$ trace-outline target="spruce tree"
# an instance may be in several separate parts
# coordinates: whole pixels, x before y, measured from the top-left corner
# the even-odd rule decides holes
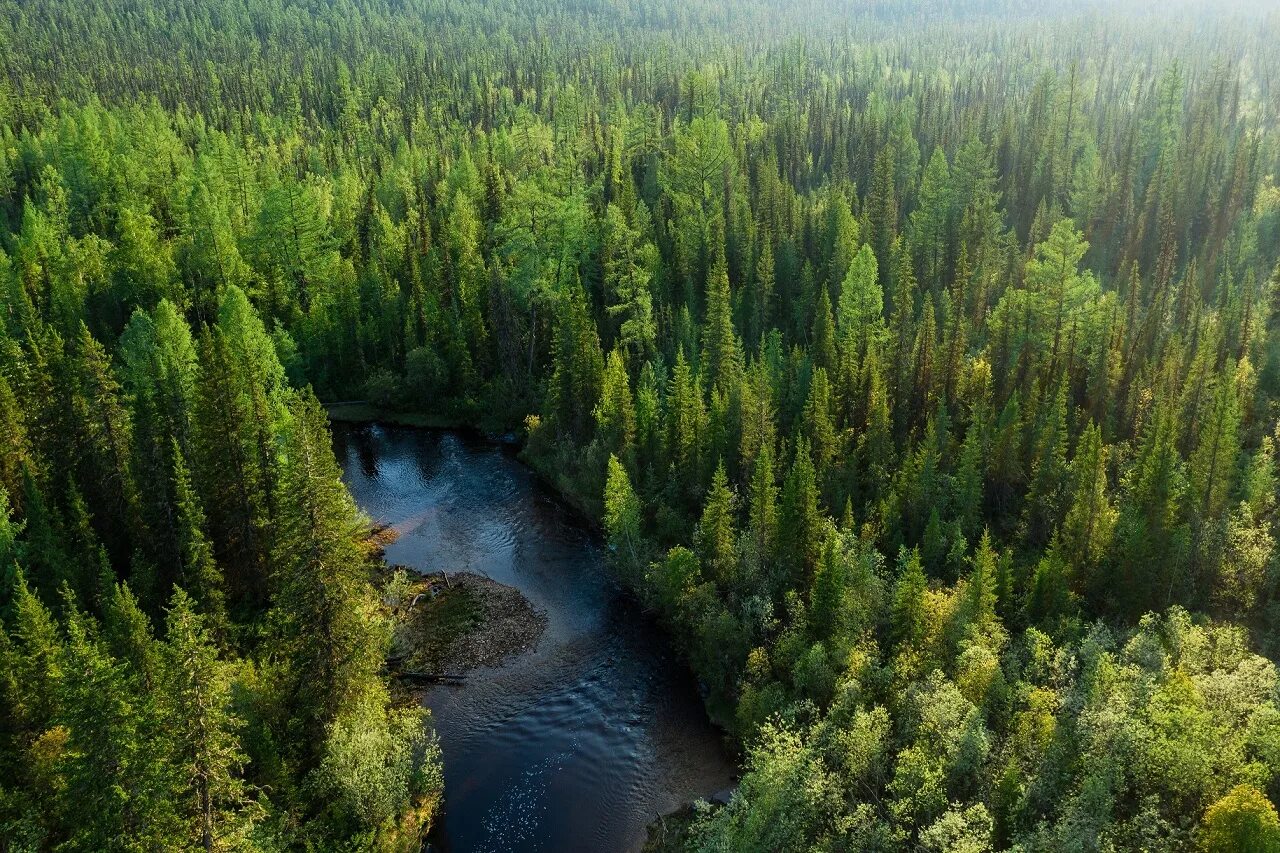
[[[292,747],[305,764],[318,760],[327,726],[375,684],[389,637],[375,609],[365,560],[358,543],[364,524],[342,482],[329,444],[326,414],[313,395],[304,391],[293,397],[288,406],[290,421],[284,436],[284,463],[282,473],[281,515],[274,542],[271,621],[277,633],[276,647],[285,660],[284,693],[301,725]]]
[[[722,461],[715,470],[705,501],[701,518],[695,536],[696,551],[700,561],[710,578],[725,587],[729,587],[736,581],[737,569],[736,536],[734,521],[736,497],[730,489],[724,466]]]
[[[208,852],[221,847],[220,839],[238,826],[237,806],[245,790],[238,772],[245,762],[237,737],[241,723],[231,708],[231,693],[228,664],[220,660],[204,617],[195,610],[195,602],[180,587],[175,590],[167,611],[165,638],[162,651],[164,666],[163,710],[172,745],[176,776],[184,788],[178,812],[185,817],[186,831],[181,834]]]

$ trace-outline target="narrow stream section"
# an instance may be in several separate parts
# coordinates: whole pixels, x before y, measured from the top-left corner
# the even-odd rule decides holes
[[[373,425],[334,424],[335,447],[347,486],[364,513],[397,529],[400,538],[387,548],[386,560],[424,571],[473,571],[518,588],[549,620],[537,647],[509,659],[503,666],[471,671],[464,686],[442,686],[425,693],[424,702],[432,709],[445,763],[445,807],[431,843],[447,853],[478,851],[626,851],[640,848],[648,822],[688,801],[729,786],[735,768],[717,729],[708,721],[694,681],[661,632],[611,578],[597,537],[507,450],[452,432]]]

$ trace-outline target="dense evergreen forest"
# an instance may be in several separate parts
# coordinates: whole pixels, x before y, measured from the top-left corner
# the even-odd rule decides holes
[[[428,715],[381,676],[390,633],[368,528],[340,482],[322,402],[359,399],[457,422],[525,430],[525,456],[604,525],[615,570],[676,638],[717,719],[744,750],[744,779],[729,806],[701,807],[681,843],[700,851],[1280,850],[1280,555],[1276,548],[1280,364],[1280,14],[1258,3],[1026,4],[1003,0],[730,0],[102,0],[0,1],[0,850],[417,849],[443,785]]]

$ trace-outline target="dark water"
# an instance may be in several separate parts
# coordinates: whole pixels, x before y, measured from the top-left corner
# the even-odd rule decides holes
[[[504,667],[473,670],[463,687],[437,687],[424,697],[433,714],[445,761],[445,812],[431,841],[444,851],[625,851],[641,846],[647,822],[687,801],[728,786],[734,768],[717,731],[707,720],[694,682],[661,633],[610,580],[598,539],[507,450],[449,432],[335,424],[335,447],[350,491],[367,515],[395,526],[401,537],[387,549],[387,560],[427,571],[477,571],[518,588],[548,617],[548,628],[536,648],[508,660]]]

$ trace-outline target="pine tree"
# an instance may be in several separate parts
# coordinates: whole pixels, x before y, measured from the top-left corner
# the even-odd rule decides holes
[[[809,591],[808,621],[811,634],[820,639],[835,636],[846,619],[849,609],[844,602],[848,584],[848,560],[839,537],[833,528],[829,527],[824,533],[822,550]]]
[[[23,471],[31,462],[31,451],[28,442],[25,423],[26,419],[18,400],[4,374],[0,370],[0,484],[19,506],[23,487]]]
[[[771,566],[776,558],[778,496],[774,468],[772,442],[762,444],[754,461],[749,489],[747,533],[757,567]]]
[[[811,573],[816,565],[821,546],[821,514],[818,504],[818,491],[815,471],[808,441],[802,437],[796,440],[793,464],[784,482],[778,515],[777,545],[779,557],[785,567],[787,577],[793,587],[799,586]]]
[[[139,442],[156,442],[166,451],[170,441],[177,441],[184,454],[189,454],[197,375],[197,351],[189,328],[170,301],[162,300],[150,315],[136,309],[120,340],[124,386],[131,396]]]
[[[244,378],[236,371],[226,333],[217,328],[205,332],[200,339],[201,380],[197,387],[196,447],[198,460],[196,481],[201,484],[203,504],[209,514],[211,539],[218,544],[218,560],[229,569],[228,590],[236,601],[259,607],[266,597],[270,521],[268,491],[271,487],[252,427],[252,399],[242,389]]]
[[[926,413],[912,411],[914,368],[913,348],[917,337],[915,314],[917,284],[909,254],[901,240],[894,242],[893,311],[889,356],[893,365],[890,389],[893,402],[894,423],[898,434],[902,434],[906,425],[916,416],[922,416]]]
[[[81,601],[87,603],[95,598],[95,593],[104,593],[114,586],[115,575],[106,551],[93,526],[93,517],[78,489],[73,486],[68,491],[66,520],[62,529],[65,545],[65,559],[58,581],[60,587],[64,584]],[[100,579],[106,579],[106,586],[99,587]]]
[[[842,344],[847,349],[860,354],[869,341],[879,342],[884,337],[883,293],[879,279],[876,258],[869,245],[864,243],[852,260],[840,289],[838,326]]]
[[[183,240],[179,247],[178,263],[184,279],[192,284],[191,301],[196,317],[205,322],[211,321],[215,308],[217,290],[225,286],[244,287],[252,272],[239,251],[230,215],[225,206],[226,195],[210,185],[216,177],[208,175],[203,179],[197,178],[188,194]],[[209,157],[197,157],[197,168],[202,171],[210,168]]]
[[[325,265],[332,237],[315,190],[290,177],[284,177],[266,192],[253,241],[254,247],[261,257],[263,265],[273,270],[280,279],[288,282],[291,290],[289,301],[296,300],[304,312],[308,309],[317,291],[323,286],[326,275]]]
[[[102,608],[101,637],[107,651],[112,657],[126,665],[127,674],[135,693],[147,695],[158,689],[161,669],[158,649],[152,630],[152,624],[127,584],[115,583],[106,591]]]
[[[838,363],[836,347],[836,333],[831,311],[831,302],[825,286],[820,288],[814,313],[813,325],[810,336],[810,344],[812,357],[816,366],[834,374]]]
[[[195,591],[195,601],[213,635],[224,642],[228,639],[229,626],[225,608],[224,576],[215,561],[212,546],[204,531],[206,522],[204,512],[190,480],[190,475],[181,451],[175,441],[171,453],[174,463],[171,480],[176,516],[177,545],[180,556],[180,583]]]
[[[78,484],[93,506],[97,532],[114,558],[120,559],[131,550],[131,539],[142,536],[141,520],[138,511],[138,494],[131,468],[132,424],[123,403],[121,390],[105,348],[91,336],[87,327],[82,324],[75,342],[74,352],[70,359],[75,385],[71,399],[72,418],[76,426],[75,441],[80,462]]]
[[[1051,401],[1042,402],[1042,410],[1037,432],[1033,440],[1031,477],[1025,503],[1024,518],[1027,542],[1037,546],[1043,545],[1048,539],[1060,517],[1067,477],[1066,449],[1067,445],[1066,390],[1061,385]]]
[[[706,413],[698,383],[683,355],[679,352],[672,372],[668,394],[666,411],[668,440],[668,459],[674,465],[685,496],[692,498],[701,491],[702,477],[701,471],[704,435],[706,427]]]
[[[715,470],[695,536],[696,551],[702,565],[712,579],[724,587],[732,585],[737,577],[736,533],[734,527],[734,519],[736,498],[728,486],[728,480],[722,461]]]
[[[950,185],[950,172],[946,157],[941,148],[935,148],[924,171],[915,210],[910,214],[912,247],[921,278],[926,287],[936,290],[941,286],[942,268],[947,257],[952,215]]]
[[[976,534],[985,505],[983,462],[986,425],[981,418],[973,420],[966,432],[953,478],[952,503],[957,509],[958,515],[957,520],[961,534],[967,538]]]
[[[171,481],[175,453],[189,454],[193,447],[193,429],[191,420],[195,410],[197,365],[196,351],[188,326],[166,299],[149,315],[137,309],[121,337],[122,373],[133,413],[133,469],[138,482],[165,484],[159,488],[140,489],[141,512],[149,535],[140,545],[149,562],[157,567],[156,589],[136,588],[149,601],[151,612],[158,613],[181,562],[176,500]]]
[[[596,434],[610,453],[629,460],[633,457],[636,428],[636,416],[626,367],[620,350],[616,349],[607,358],[603,379],[603,390],[595,410]]]
[[[1021,402],[1019,394],[1015,393],[1008,398],[996,421],[987,470],[992,486],[995,508],[1002,513],[1007,513],[1024,478],[1023,461],[1023,423]]]
[[[885,377],[879,347],[871,349],[865,366],[867,393],[867,419],[864,433],[860,437],[861,459],[858,468],[865,473],[868,493],[886,480],[894,468],[895,454],[890,393]]]
[[[17,569],[20,547],[18,538],[23,531],[24,523],[15,520],[7,491],[0,485],[0,590],[4,590],[6,599],[9,593],[9,583]]]
[[[48,725],[59,718],[62,698],[62,679],[66,668],[65,652],[54,617],[28,585],[22,571],[19,567],[14,571],[10,587],[5,590],[8,605],[5,622],[11,626],[12,643],[17,664],[14,673],[18,691],[13,705],[6,711],[17,723],[26,738],[33,739]]]
[[[917,330],[911,356],[911,367],[913,375],[912,412],[916,417],[933,411],[936,398],[937,378],[937,355],[936,351],[937,337],[936,317],[933,299],[928,297]]]
[[[1217,384],[1212,403],[1199,434],[1199,439],[1190,460],[1189,484],[1196,496],[1196,508],[1200,518],[1206,521],[1220,518],[1226,509],[1227,499],[1235,482],[1237,453],[1240,445],[1238,434],[1240,423],[1239,399],[1234,380],[1235,372],[1228,363]]]
[[[640,372],[635,395],[635,404],[637,447],[637,455],[647,465],[659,464],[664,447],[662,436],[661,405],[659,383],[652,361],[646,361]],[[641,466],[641,473],[646,469]]]
[[[1116,532],[1120,543],[1120,558],[1126,566],[1126,601],[1131,613],[1166,605],[1185,590],[1188,540],[1182,513],[1187,487],[1184,461],[1178,451],[1172,414],[1166,406],[1153,413],[1146,427],[1135,459],[1125,477],[1125,494]]]
[[[1274,507],[1276,500],[1276,483],[1275,443],[1270,436],[1264,436],[1257,451],[1252,457],[1247,467],[1243,483],[1244,501],[1255,516],[1262,515]]]
[[[89,622],[72,607],[67,619],[66,665],[60,691],[60,720],[69,730],[65,763],[66,791],[62,821],[69,829],[68,849],[93,850],[162,846],[177,834],[175,807],[176,783],[173,766],[168,759],[168,732],[159,717],[153,695],[139,692],[128,667],[110,654],[94,637]]]
[[[618,207],[612,203],[606,208],[603,256],[606,292],[611,295],[607,310],[611,317],[620,318],[617,339],[632,365],[638,365],[652,354],[656,339],[656,330],[653,316],[650,286],[653,268],[657,261],[656,249],[651,243],[643,242],[641,232],[631,224]],[[649,213],[638,203],[632,218],[637,222],[647,220]]]
[[[965,601],[966,619],[971,630],[981,635],[996,617],[996,608],[999,603],[997,592],[999,587],[999,558],[993,547],[989,530],[985,529],[971,560],[971,570],[966,582]]]
[[[610,455],[603,500],[604,510],[604,524],[610,548],[623,571],[624,577],[634,579],[644,570],[646,545],[642,531],[642,505],[632,486],[630,479],[625,468],[616,456]]]
[[[327,418],[315,397],[304,391],[289,402],[290,425],[284,436],[285,465],[282,472],[281,514],[273,552],[272,603],[271,621],[278,633],[277,649],[287,662],[285,690],[294,716],[302,722],[294,747],[305,760],[318,760],[326,726],[375,684],[389,637],[375,612],[365,564],[358,543],[362,527],[360,516],[341,482],[329,442]]]
[[[1080,438],[1071,465],[1071,492],[1065,517],[1057,533],[1053,550],[1084,576],[1079,579],[1090,587],[1098,581],[1093,575],[1110,548],[1118,514],[1109,499],[1107,473],[1108,449],[1102,444],[1101,429],[1091,422]]]
[[[61,517],[45,498],[44,493],[29,469],[24,469],[24,518],[25,530],[24,565],[29,573],[34,587],[48,600],[55,600],[58,590],[63,582],[72,583],[83,567],[73,565],[67,549],[68,542]]]
[[[235,808],[244,791],[238,772],[245,762],[236,734],[241,723],[231,709],[231,693],[228,666],[220,660],[203,618],[195,609],[194,602],[178,587],[167,610],[164,656],[165,688],[162,692],[166,725],[173,742],[175,770],[184,787],[179,809],[187,817],[188,829],[183,835],[209,852],[220,846],[219,840],[236,821]]]
[[[1037,326],[1037,343],[1048,350],[1046,365],[1055,368],[1064,344],[1063,338],[1068,320],[1076,322],[1083,317],[1098,293],[1099,287],[1091,273],[1080,274],[1078,267],[1089,246],[1069,220],[1057,221],[1045,242],[1036,246],[1034,257],[1025,265],[1026,287],[1032,298],[1031,306]]]
[[[886,146],[876,155],[870,192],[867,201],[867,240],[877,259],[880,272],[880,280],[882,287],[888,283],[888,272],[891,268],[892,245],[897,234],[898,215],[899,211],[897,194],[895,186],[895,161],[893,148]]]
[[[766,232],[761,235],[759,252],[754,275],[750,279],[747,300],[748,305],[746,329],[747,333],[747,343],[755,347],[771,326],[774,312],[775,288],[775,266],[771,235]]]
[[[562,308],[553,341],[553,368],[550,380],[546,409],[557,429],[579,442],[588,436],[594,410],[599,399],[604,371],[604,360],[595,326],[588,314],[585,294],[576,289],[562,296]]]
[[[741,347],[735,332],[732,319],[732,300],[726,265],[723,257],[718,257],[708,275],[706,289],[706,322],[704,328],[702,353],[700,363],[705,380],[710,389],[725,391],[735,388],[740,383],[743,367]]]
[[[858,246],[859,236],[859,229],[845,194],[836,185],[832,184],[827,205],[827,216],[825,242],[825,252],[829,273],[823,288],[832,291],[839,287],[846,275],[850,263]]]
[[[804,431],[811,445],[816,471],[823,472],[823,478],[829,475],[832,465],[840,452],[839,441],[833,419],[834,413],[831,388],[826,369],[818,366],[814,371],[803,414]]]
[[[893,641],[899,645],[916,645],[923,639],[925,624],[925,606],[924,597],[928,587],[919,552],[915,550],[908,551],[904,547],[900,552],[898,560],[898,577],[895,585],[890,616],[890,630]]]

